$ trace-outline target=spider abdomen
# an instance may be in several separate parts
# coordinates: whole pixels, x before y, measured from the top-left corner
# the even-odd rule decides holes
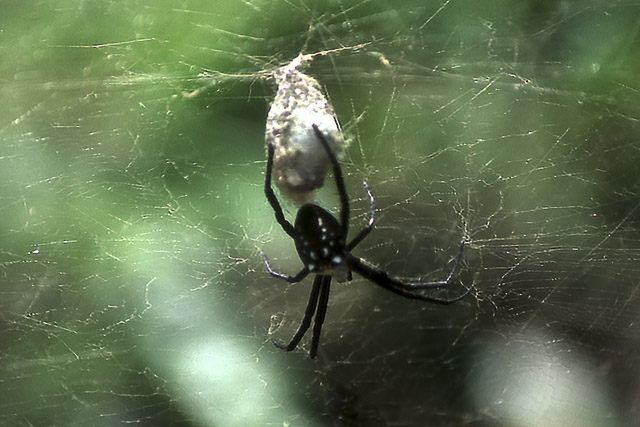
[[[342,233],[342,229],[336,218],[330,213],[318,205],[306,204],[299,209],[294,226],[297,235],[295,241],[297,251],[301,260],[310,272],[332,275],[339,281],[349,280],[350,276],[345,266],[345,237]]]

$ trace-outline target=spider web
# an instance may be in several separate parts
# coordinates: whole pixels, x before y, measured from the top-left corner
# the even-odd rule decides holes
[[[402,2],[402,7],[376,0],[317,2],[288,1],[216,2],[35,2],[3,5],[1,141],[0,306],[0,425],[531,425],[629,425],[640,416],[639,309],[640,213],[638,56],[640,9],[634,2]],[[317,359],[308,359],[308,337],[289,355],[275,348],[270,340],[289,340],[302,317],[312,279],[291,286],[268,276],[258,253],[263,249],[276,269],[294,274],[301,267],[292,242],[278,227],[263,195],[265,117],[275,89],[265,76],[301,53],[321,52],[306,70],[324,86],[350,144],[342,163],[352,204],[352,234],[366,222],[367,198],[360,182],[366,178],[377,200],[377,229],[353,252],[397,276],[437,281],[449,272],[461,239],[468,238],[459,280],[474,291],[457,304],[445,307],[405,300],[361,279],[334,285]],[[335,212],[338,202],[331,179],[315,200]],[[457,283],[433,295],[449,298],[465,289]],[[286,214],[293,219],[297,206],[285,203]]]

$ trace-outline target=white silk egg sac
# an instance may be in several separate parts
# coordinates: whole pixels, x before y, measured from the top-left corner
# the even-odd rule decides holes
[[[282,194],[297,203],[303,203],[313,191],[323,186],[326,174],[331,166],[330,162],[312,127],[314,123],[326,138],[334,154],[338,156],[343,152],[345,145],[344,138],[337,122],[333,108],[323,93],[317,80],[303,73],[300,68],[311,59],[311,55],[300,55],[292,61],[274,72],[273,77],[277,86],[277,91],[267,116],[265,140],[267,145],[272,143],[274,151],[273,178]]]

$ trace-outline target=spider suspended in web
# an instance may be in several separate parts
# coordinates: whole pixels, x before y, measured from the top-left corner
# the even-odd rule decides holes
[[[294,225],[287,220],[271,186],[274,149],[272,144],[268,144],[268,157],[264,192],[273,210],[277,221],[283,229],[294,241],[300,259],[304,265],[301,271],[292,276],[275,272],[271,267],[265,255],[261,252],[262,258],[269,273],[274,277],[293,283],[301,282],[310,272],[316,274],[304,317],[298,330],[289,343],[285,345],[273,341],[277,347],[287,351],[294,350],[310,326],[315,313],[315,321],[310,352],[310,357],[314,358],[317,351],[322,325],[324,321],[328,302],[331,281],[333,277],[339,282],[351,281],[353,271],[374,283],[392,292],[407,298],[445,305],[461,300],[470,292],[471,287],[467,288],[463,294],[451,299],[442,299],[421,294],[420,290],[446,287],[451,281],[460,264],[465,242],[461,243],[452,269],[445,279],[433,282],[406,283],[389,275],[384,271],[355,256],[351,252],[374,228],[375,203],[368,185],[363,182],[369,198],[370,205],[368,225],[347,243],[350,208],[341,168],[324,135],[314,123],[313,130],[325,150],[333,169],[333,173],[341,203],[340,222],[326,210],[316,204],[305,204],[298,211]]]

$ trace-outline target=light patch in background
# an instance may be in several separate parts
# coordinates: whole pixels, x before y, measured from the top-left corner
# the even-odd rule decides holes
[[[485,412],[506,425],[527,427],[560,426],[590,427],[626,425],[615,416],[618,409],[613,404],[604,374],[600,368],[574,349],[566,353],[558,353],[554,347],[554,338],[540,336],[535,333],[511,331],[486,342],[485,349],[477,354],[469,389],[478,411]],[[555,338],[557,344],[561,339]]]

